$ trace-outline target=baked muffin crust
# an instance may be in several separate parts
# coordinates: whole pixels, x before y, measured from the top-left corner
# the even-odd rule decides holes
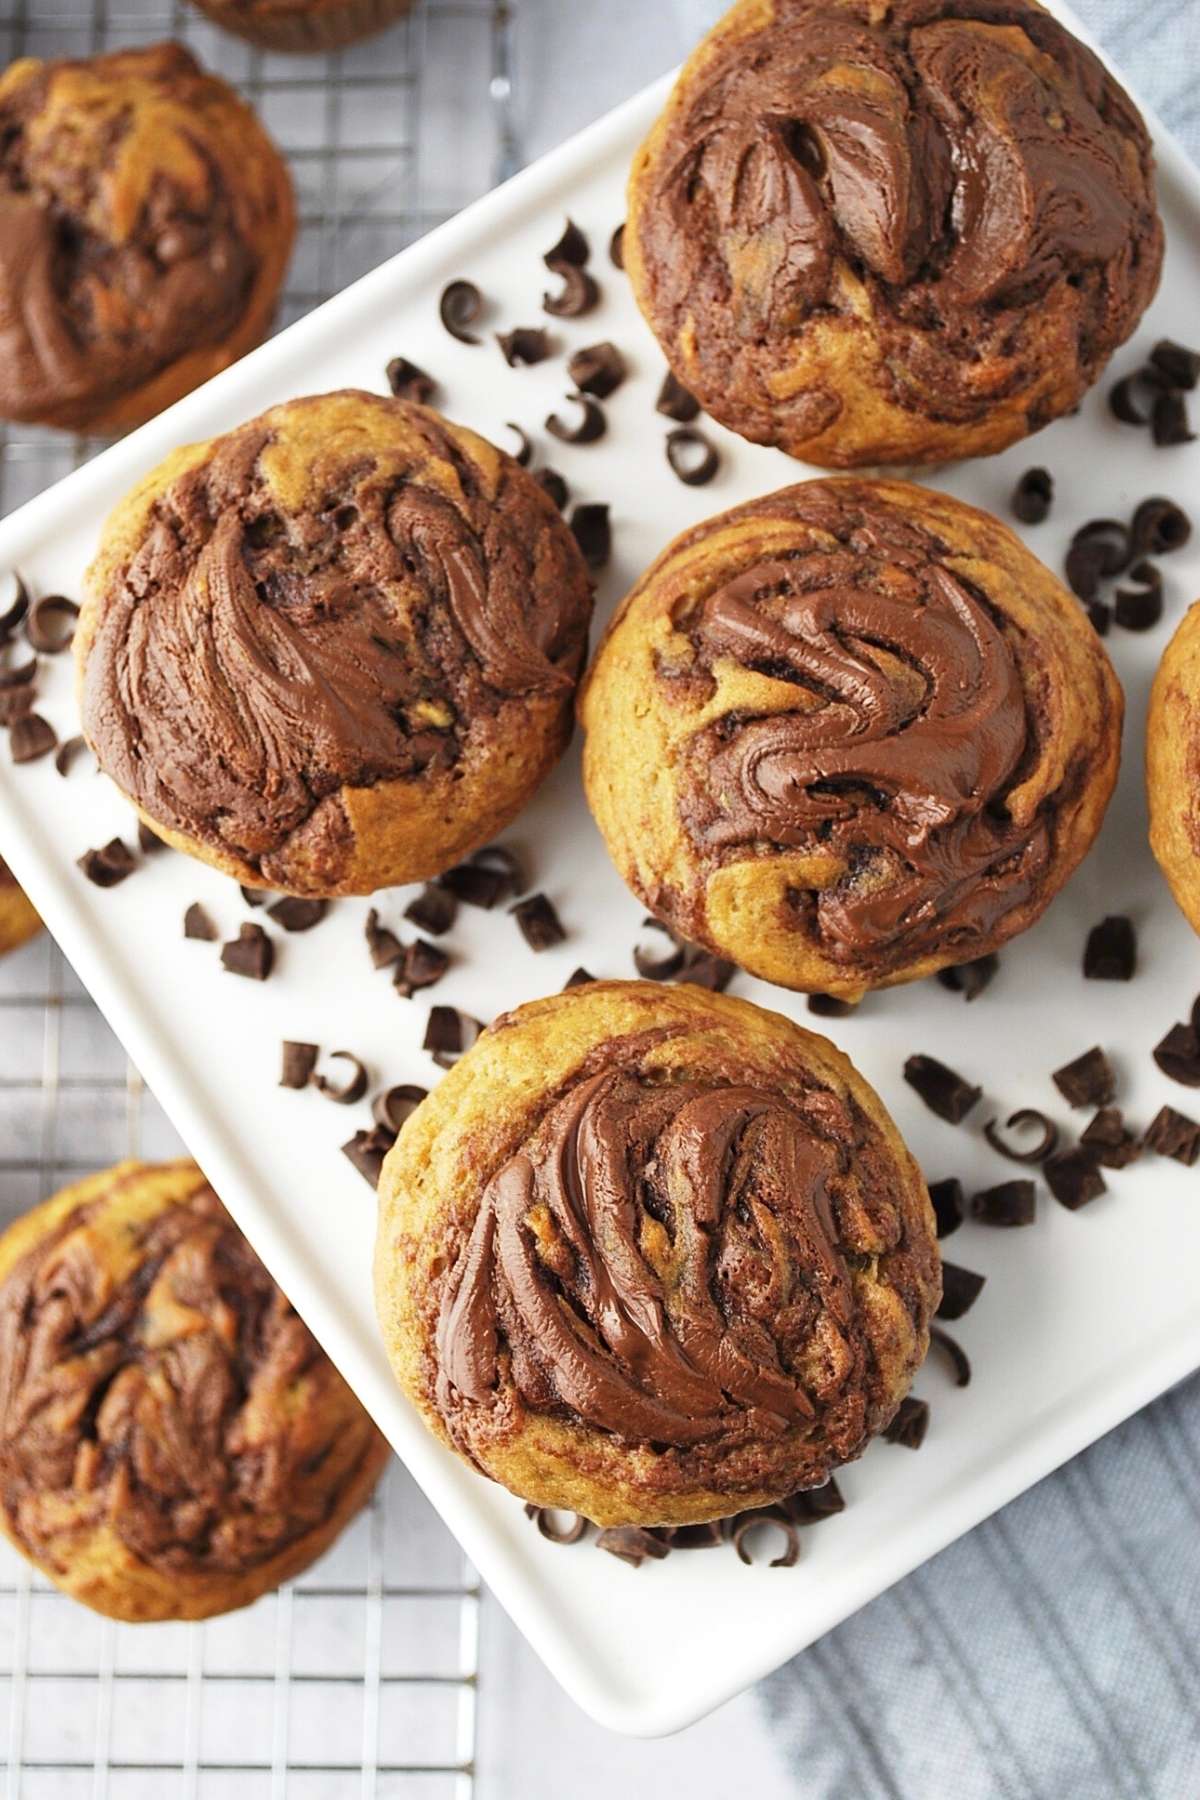
[[[19,885],[5,862],[0,857],[0,956],[16,949],[36,935],[42,928],[41,919]]]
[[[1200,602],[1191,605],[1165,650],[1153,684],[1147,723],[1146,762],[1151,847],[1176,901],[1195,931],[1200,934],[1200,669]]]

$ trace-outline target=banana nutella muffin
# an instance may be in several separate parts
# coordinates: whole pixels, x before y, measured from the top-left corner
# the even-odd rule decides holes
[[[240,357],[266,335],[295,234],[292,189],[286,165],[254,114],[226,83],[205,72],[183,46],[166,43],[78,60],[17,60],[0,77],[0,418],[111,433],[147,419]]]
[[[0,857],[0,956],[19,947],[36,935],[42,927],[40,918],[20,887],[5,862]]]
[[[173,453],[114,512],[91,570],[75,640],[84,732],[101,765],[161,836],[251,885],[318,897],[369,891],[434,875],[493,837],[527,801],[569,741],[574,687],[585,657],[592,589],[579,548],[551,500],[513,459],[426,408],[349,390],[285,403],[223,437]]]
[[[1136,325],[1157,288],[1163,249],[1149,135],[1135,105],[1092,53],[1032,0],[739,0],[692,56],[632,169],[624,255],[638,301],[677,377],[717,419],[745,437],[826,467],[937,461],[996,452],[1074,407]]]
[[[194,1164],[180,1162],[157,1166],[127,1163],[82,1181],[24,1215],[0,1237],[0,1528],[63,1591],[109,1617],[135,1621],[202,1618],[242,1607],[312,1564],[371,1494],[390,1454],[382,1438],[230,1219]]]
[[[281,52],[316,53],[337,50],[379,32],[409,11],[413,0],[193,0],[197,7],[218,25],[257,46]]]
[[[1165,651],[1152,688],[1147,727],[1146,760],[1151,846],[1179,907],[1195,931],[1200,934],[1200,604],[1191,605]]]
[[[642,902],[684,937],[779,985],[856,999],[868,989],[913,979],[990,952],[1037,920],[1092,844],[1116,781],[1124,698],[1085,611],[1001,522],[961,502],[902,482],[839,478],[802,483],[700,524],[671,545],[626,598],[598,651],[581,701],[587,797],[619,871]]]
[[[924,1354],[942,1280],[932,1212],[923,1180],[878,1098],[832,1044],[753,1004],[691,986],[593,983],[526,1005],[496,1021],[408,1120],[382,1171],[376,1259],[376,1304],[395,1376],[434,1432],[490,1477],[534,1504],[569,1508],[600,1524],[707,1521],[823,1482],[891,1420]]]

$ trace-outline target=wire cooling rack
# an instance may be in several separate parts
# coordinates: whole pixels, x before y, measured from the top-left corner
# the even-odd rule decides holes
[[[479,1588],[473,1570],[403,1470],[394,1463],[372,1503],[314,1570],[250,1609],[200,1625],[122,1626],[96,1617],[58,1593],[0,1542],[0,1779],[5,1800],[467,1800],[474,1794]],[[511,6],[492,0],[422,0],[386,34],[330,58],[286,57],[259,52],[216,29],[180,0],[0,0],[0,56],[62,57],[175,37],[249,96],[292,164],[299,204],[299,235],[279,322],[290,322],[484,191],[520,161],[509,112]],[[0,963],[0,1225],[71,1180],[130,1154],[153,1159],[180,1154],[177,1138],[54,944],[45,936]],[[99,443],[25,428],[0,431],[0,514],[10,511],[94,453]]]

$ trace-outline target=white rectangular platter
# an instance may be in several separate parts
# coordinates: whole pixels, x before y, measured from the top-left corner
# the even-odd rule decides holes
[[[578,963],[600,976],[628,976],[641,913],[610,865],[584,805],[574,753],[510,834],[570,932],[564,946],[535,958],[507,916],[463,910],[451,938],[455,966],[433,995],[406,1002],[370,966],[362,936],[367,901],[342,901],[310,935],[278,938],[278,969],[264,987],[222,973],[216,947],[183,940],[184,907],[201,900],[229,938],[248,914],[233,883],[177,854],[150,859],[120,888],[102,893],[82,879],[75,858],[133,825],[128,807],[85,760],[63,781],[49,759],[18,769],[0,751],[0,848],[236,1218],[546,1663],[585,1710],[614,1730],[657,1735],[689,1723],[808,1643],[1200,1363],[1200,1172],[1148,1155],[1083,1213],[1068,1214],[1043,1193],[1035,1227],[1006,1234],[968,1223],[946,1246],[949,1257],[987,1274],[984,1295],[956,1332],[976,1365],[973,1385],[959,1392],[939,1364],[922,1371],[916,1391],[932,1402],[932,1426],[921,1454],[880,1443],[843,1476],[848,1510],[807,1534],[794,1569],[744,1568],[730,1550],[681,1554],[635,1571],[584,1544],[567,1550],[544,1543],[513,1500],[435,1445],[395,1389],[376,1333],[369,1280],[374,1218],[370,1192],[338,1149],[368,1115],[275,1086],[280,1039],[299,1038],[359,1053],[379,1085],[437,1077],[421,1046],[429,998],[483,1017],[560,986]],[[0,569],[20,568],[35,590],[77,593],[104,516],[127,488],[175,444],[209,436],[291,396],[353,384],[383,391],[386,361],[402,353],[438,377],[444,410],[507,445],[506,420],[523,423],[578,498],[612,503],[616,551],[599,593],[599,620],[669,537],[702,517],[809,472],[711,427],[724,460],[712,485],[691,491],[669,473],[654,402],[664,365],[604,247],[623,214],[624,172],[666,89],[644,93],[0,525]],[[981,1124],[1022,1104],[1044,1108],[1075,1131],[1049,1072],[1096,1042],[1112,1052],[1129,1118],[1143,1126],[1164,1102],[1190,1102],[1152,1067],[1149,1050],[1200,989],[1200,948],[1176,912],[1146,848],[1141,739],[1149,678],[1170,631],[1200,587],[1200,542],[1164,562],[1168,590],[1165,622],[1144,637],[1115,631],[1109,642],[1129,699],[1123,781],[1097,849],[1039,926],[1007,950],[992,988],[972,1006],[932,982],[876,997],[831,1031],[882,1093],[931,1179],[958,1173],[970,1191],[1017,1173],[983,1142]],[[1200,490],[1200,445],[1155,452],[1147,434],[1115,423],[1098,389],[1078,413],[1000,458],[929,474],[929,481],[1005,516],[1016,475],[1035,462],[1055,473],[1054,513],[1026,539],[1055,568],[1074,527],[1095,514],[1124,516],[1150,492],[1194,501]],[[488,296],[490,329],[540,322],[544,253],[569,213],[589,235],[604,299],[588,318],[552,324],[562,354],[536,368],[509,370],[494,343],[458,345],[437,324],[436,297],[448,279],[470,276]],[[1170,246],[1161,296],[1114,368],[1131,370],[1160,335],[1194,342],[1200,275],[1200,184],[1181,151],[1160,133],[1161,196]],[[589,448],[556,445],[540,424],[566,393],[565,354],[608,337],[626,352],[633,376],[608,403],[609,435]],[[934,1053],[985,1086],[987,1098],[958,1130],[927,1113],[900,1076],[907,1053]],[[1079,966],[1087,929],[1109,912],[1131,913],[1142,940],[1138,978],[1130,985],[1083,981]],[[40,705],[64,739],[77,730],[68,657],[46,665]],[[806,1021],[804,1000],[740,976],[733,990]],[[384,920],[403,932],[403,891],[376,897]],[[0,1127],[16,1137],[32,1128],[14,1109]]]

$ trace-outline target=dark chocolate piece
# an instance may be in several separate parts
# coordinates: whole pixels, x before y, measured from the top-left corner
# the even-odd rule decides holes
[[[607,398],[620,387],[627,375],[627,366],[621,351],[609,340],[576,351],[568,361],[567,372],[578,390],[602,400]]]
[[[1030,1179],[1013,1179],[974,1193],[971,1200],[971,1214],[979,1222],[988,1226],[1004,1228],[1016,1228],[1032,1225],[1036,1214],[1036,1184]]]
[[[1107,637],[1112,620],[1112,607],[1105,601],[1091,601],[1086,607],[1086,613],[1097,634],[1102,637]]]
[[[609,506],[605,503],[581,503],[574,507],[570,516],[569,527],[589,568],[600,569],[607,565],[611,556],[611,530]]]
[[[521,859],[507,844],[495,843],[487,845],[472,853],[469,863],[500,873],[507,883],[507,891],[515,896],[525,892],[530,885]]]
[[[1131,528],[1133,555],[1158,555],[1171,554],[1185,545],[1190,539],[1192,528],[1189,517],[1178,504],[1166,497],[1153,496],[1141,501],[1134,513]]]
[[[437,383],[428,373],[404,357],[395,357],[386,366],[386,376],[391,392],[395,397],[420,404],[429,404],[437,390]]]
[[[568,485],[563,477],[554,469],[548,467],[535,471],[534,478],[561,512],[565,508],[569,495]]]
[[[614,267],[624,273],[625,268],[624,257],[624,239],[626,227],[624,221],[614,230],[609,243],[609,257]]]
[[[318,1090],[334,1103],[344,1105],[356,1104],[366,1093],[369,1079],[366,1067],[355,1054],[347,1050],[337,1050],[330,1053],[330,1060],[338,1060],[349,1064],[349,1072],[341,1085],[324,1075],[315,1075],[314,1084]]]
[[[720,456],[714,445],[693,427],[682,426],[668,433],[666,440],[666,456],[672,471],[683,484],[693,488],[707,485],[716,475],[720,466]]]
[[[438,1005],[431,1008],[423,1043],[423,1047],[439,1067],[448,1068],[475,1042],[484,1027],[479,1021],[450,1006]]]
[[[581,230],[571,219],[567,217],[562,235],[555,245],[543,255],[545,266],[552,269],[560,262],[582,267],[589,261],[590,248],[587,238]]]
[[[22,765],[37,760],[55,750],[58,742],[56,733],[47,720],[39,714],[31,711],[14,720],[9,728],[9,740],[12,763]]]
[[[985,1125],[984,1134],[988,1142],[999,1154],[1016,1163],[1030,1165],[1039,1163],[1055,1152],[1059,1135],[1057,1125],[1037,1109],[1026,1107],[1018,1109],[1009,1115],[1005,1123],[1005,1129],[1018,1129],[1036,1125],[1040,1134],[1038,1141],[1025,1150],[1019,1150],[1005,1143],[999,1133],[999,1121],[993,1118]]]
[[[1141,1154],[1142,1144],[1126,1126],[1120,1109],[1110,1107],[1099,1110],[1081,1135],[1081,1144],[1087,1147],[1095,1160],[1105,1167],[1119,1170],[1136,1161]]]
[[[1053,501],[1054,483],[1050,472],[1042,467],[1032,467],[1024,472],[1016,484],[1012,498],[1012,509],[1019,522],[1029,525],[1039,524],[1047,518]]]
[[[1200,1035],[1193,1024],[1176,1023],[1153,1050],[1153,1058],[1160,1070],[1170,1078],[1188,1087],[1200,1087]]]
[[[547,359],[552,353],[550,337],[543,327],[517,327],[506,333],[497,333],[496,338],[506,362],[511,368],[520,365],[533,366]]]
[[[576,318],[584,316],[596,307],[601,297],[598,283],[586,268],[572,262],[560,260],[551,262],[547,258],[547,265],[553,274],[560,278],[563,284],[558,294],[544,292],[542,301],[543,309],[552,316],[563,318]]]
[[[482,311],[483,299],[480,289],[472,282],[460,279],[451,282],[443,289],[439,302],[439,315],[442,325],[453,338],[466,345],[478,345],[481,340],[468,329],[477,322]]]
[[[670,941],[672,948],[663,955],[657,955],[639,943],[633,949],[633,960],[636,972],[641,978],[652,981],[667,981],[679,973],[684,966],[686,951],[668,925],[647,915],[643,920],[643,929],[662,934]]]
[[[944,1259],[942,1264],[943,1282],[943,1294],[937,1310],[937,1316],[944,1320],[954,1321],[965,1315],[975,1303],[986,1283],[986,1277]]]
[[[692,1550],[722,1547],[726,1541],[722,1523],[719,1519],[696,1524],[659,1528],[659,1533],[672,1550]]]
[[[1115,576],[1127,567],[1131,558],[1131,541],[1129,528],[1119,520],[1097,518],[1086,523],[1074,533],[1065,563],[1065,570],[1068,582],[1076,596],[1085,602],[1095,600],[1100,579]]]
[[[780,1504],[782,1509],[793,1522],[801,1527],[819,1523],[844,1511],[846,1503],[834,1477],[830,1477],[821,1487],[798,1491],[784,1499]]]
[[[886,1427],[883,1435],[887,1441],[914,1450],[921,1448],[926,1436],[930,1417],[930,1410],[927,1402],[909,1395],[903,1399],[891,1423]]]
[[[428,1095],[428,1088],[415,1084],[399,1084],[391,1087],[377,1095],[372,1106],[372,1114],[377,1126],[397,1136],[407,1120]]]
[[[369,1131],[360,1130],[346,1143],[340,1147],[343,1153],[373,1189],[377,1188],[385,1158],[394,1141],[391,1133],[377,1127]]]
[[[437,884],[429,884],[406,906],[404,916],[424,931],[434,936],[441,936],[454,925],[458,910],[458,899],[448,888]]]
[[[1193,1166],[1200,1155],[1200,1124],[1186,1115],[1169,1106],[1163,1106],[1143,1135],[1143,1146],[1159,1154],[1170,1157],[1188,1166]]]
[[[964,1220],[966,1210],[963,1186],[958,1178],[950,1177],[929,1184],[929,1193],[935,1216],[938,1239],[945,1238],[957,1230]]]
[[[1116,592],[1113,614],[1116,624],[1127,630],[1142,631],[1153,628],[1161,619],[1163,611],[1163,580],[1160,572],[1153,564],[1143,559],[1137,562],[1130,571],[1131,578],[1145,585],[1138,588],[1119,587]]]
[[[162,852],[170,848],[167,844],[150,825],[140,818],[137,822],[137,840],[139,848],[144,855],[154,855]]]
[[[531,950],[541,952],[565,941],[567,935],[553,905],[544,893],[538,892],[520,901],[509,910]]]
[[[1,646],[15,633],[28,613],[29,605],[29,594],[25,583],[19,572],[11,571],[10,578],[14,587],[14,597],[12,602],[0,615],[0,644]]]
[[[663,1560],[669,1553],[669,1545],[648,1529],[633,1525],[606,1527],[599,1532],[596,1541],[597,1548],[604,1550],[636,1568],[648,1559]]]
[[[87,750],[86,740],[78,734],[60,744],[55,755],[55,767],[58,774],[63,777],[67,776],[79,752]]]
[[[1000,965],[998,956],[993,953],[988,953],[969,962],[949,966],[938,971],[936,977],[940,985],[952,992],[960,993],[968,1003],[974,1000],[988,987],[998,971]]]
[[[25,717],[32,711],[37,689],[31,684],[23,684],[7,687],[0,686],[0,727],[9,728],[18,720]]]
[[[1043,1167],[1043,1173],[1048,1187],[1053,1197],[1070,1210],[1075,1211],[1106,1192],[1106,1185],[1098,1167],[1098,1159],[1089,1148],[1081,1145],[1071,1150],[1060,1152],[1048,1159]]]
[[[238,938],[224,944],[221,951],[221,963],[227,971],[260,982],[269,978],[274,964],[274,942],[257,923],[248,922],[241,925]]]
[[[953,1070],[933,1057],[922,1054],[914,1054],[908,1058],[904,1066],[904,1077],[933,1113],[952,1124],[958,1124],[968,1115],[981,1097],[982,1088],[972,1086]]]
[[[1195,434],[1191,432],[1186,403],[1182,393],[1173,388],[1160,392],[1154,397],[1151,420],[1152,437],[1157,447],[1173,447],[1194,441]]]
[[[828,1018],[845,1018],[857,1013],[859,1003],[823,993],[812,993],[807,996],[807,1009],[816,1016]]]
[[[1150,355],[1150,363],[1161,375],[1169,386],[1190,391],[1195,388],[1200,377],[1200,351],[1193,350],[1167,339],[1162,339],[1155,346]]]
[[[1115,1074],[1104,1051],[1099,1046],[1095,1046],[1052,1073],[1052,1078],[1059,1091],[1072,1107],[1088,1106],[1094,1108],[1106,1106],[1114,1099],[1116,1088]]]
[[[604,436],[607,428],[606,417],[600,404],[590,396],[575,393],[566,395],[567,400],[581,408],[581,421],[573,428],[565,424],[556,412],[551,414],[545,419],[545,429],[559,441],[574,445],[582,445],[594,442]]]
[[[1135,930],[1131,919],[1122,915],[1109,915],[1090,931],[1084,951],[1083,972],[1087,979],[1130,981],[1136,970],[1137,951]]]
[[[77,865],[92,884],[103,889],[109,889],[118,885],[136,870],[138,864],[133,854],[119,837],[115,837],[103,847],[89,850],[77,860]]]
[[[433,986],[444,977],[450,967],[450,958],[447,952],[423,938],[418,938],[404,950],[403,958],[396,972],[393,985],[402,997],[409,998],[415,993]]]
[[[563,985],[563,991],[567,991],[580,986],[590,984],[596,979],[584,966],[579,966],[571,974]]]
[[[27,662],[18,663],[6,669],[0,669],[0,693],[10,693],[13,688],[25,688],[32,687],[38,671],[38,661],[36,656],[31,656]]]
[[[519,441],[519,448],[512,453],[515,461],[522,467],[528,467],[532,460],[533,452],[533,444],[525,430],[517,423],[509,420],[506,427],[516,435]]]
[[[378,970],[386,969],[398,962],[404,950],[401,940],[389,929],[381,925],[377,909],[371,908],[367,916],[364,932],[373,967]],[[420,902],[414,901],[414,906]]]
[[[964,1350],[952,1336],[935,1325],[931,1325],[930,1330],[931,1348],[938,1348],[949,1360],[954,1372],[956,1387],[966,1387],[971,1382],[971,1364]]]
[[[66,650],[72,641],[80,611],[79,605],[67,597],[59,594],[51,594],[39,598],[29,611],[25,627],[27,639],[35,651],[47,655],[56,655]]]
[[[184,917],[184,935],[186,939],[204,942],[217,942],[219,935],[217,928],[207,911],[201,903],[196,902],[187,907]]]
[[[308,1087],[319,1056],[319,1045],[298,1041],[286,1040],[282,1042],[280,1086],[288,1089],[302,1090]]]
[[[684,966],[678,978],[681,982],[697,986],[713,992],[724,992],[738,970],[738,965],[707,951],[691,946],[685,946],[685,957]]]
[[[1108,402],[1113,415],[1122,423],[1141,427],[1150,423],[1150,414],[1139,402],[1140,390],[1151,387],[1144,372],[1140,370],[1120,379],[1109,391]]]
[[[239,890],[245,903],[252,908],[256,909],[266,906],[270,900],[271,896],[270,890],[248,887],[240,884]]]
[[[550,1542],[560,1545],[571,1545],[580,1541],[587,1534],[588,1522],[581,1514],[560,1512],[556,1509],[526,1503],[524,1511],[527,1517],[534,1521],[540,1534]],[[558,1524],[559,1517],[569,1518],[572,1522],[564,1527]]]
[[[701,410],[699,400],[679,382],[669,368],[664,377],[656,402],[656,411],[681,425],[691,425],[699,415]]]
[[[795,1566],[799,1556],[799,1539],[795,1526],[789,1518],[773,1507],[753,1510],[738,1516],[731,1530],[731,1539],[740,1561],[751,1567],[755,1560],[748,1551],[747,1541],[751,1534],[766,1526],[783,1533],[785,1547],[780,1554],[771,1559],[768,1566],[774,1568]]]
[[[1086,602],[1094,601],[1101,576],[1101,566],[1104,559],[1103,547],[1095,544],[1085,543],[1071,546],[1067,554],[1064,567],[1068,584],[1077,597]]]
[[[324,919],[329,909],[329,902],[323,899],[314,899],[291,896],[285,896],[267,908],[268,915],[289,933],[300,933],[310,930]]]
[[[468,863],[458,865],[444,872],[438,879],[438,885],[450,893],[458,901],[485,910],[491,910],[509,889],[509,883],[503,873],[499,870]]]

